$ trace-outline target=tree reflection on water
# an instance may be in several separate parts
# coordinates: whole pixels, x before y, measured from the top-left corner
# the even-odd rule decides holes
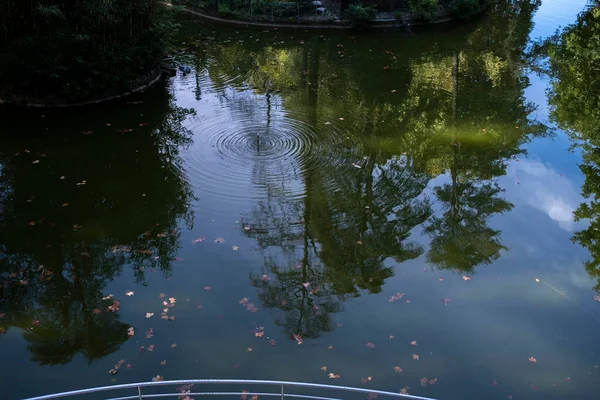
[[[194,217],[189,206],[193,195],[180,167],[179,149],[190,142],[191,134],[181,123],[191,111],[177,107],[163,86],[146,95],[153,97],[152,110],[145,108],[147,119],[135,117],[136,103],[85,110],[76,115],[57,112],[45,115],[27,110],[2,110],[22,113],[22,126],[11,127],[14,131],[38,132],[29,137],[15,139],[10,129],[0,139],[0,211],[0,313],[5,314],[0,321],[0,329],[22,328],[34,361],[44,364],[64,364],[80,353],[90,361],[116,351],[128,339],[128,325],[120,321],[118,299],[104,297],[103,291],[110,281],[124,272],[126,266],[131,266],[137,281],[143,284],[147,271],[157,269],[168,275],[180,245],[177,223],[182,218],[190,227]],[[47,137],[45,130],[64,133],[60,136]],[[104,127],[92,132],[89,126]]]

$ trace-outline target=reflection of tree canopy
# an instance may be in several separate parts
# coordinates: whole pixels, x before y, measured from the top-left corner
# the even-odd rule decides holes
[[[437,33],[419,35],[406,41],[396,36],[358,37],[343,40],[316,37],[280,38],[274,33],[251,42],[226,38],[198,58],[205,60],[206,70],[218,89],[230,81],[239,92],[251,89],[256,96],[277,94],[287,116],[312,129],[311,151],[296,162],[305,166],[300,178],[306,194],[302,200],[291,198],[284,187],[273,188],[245,223],[253,228],[249,233],[265,252],[264,275],[251,278],[261,290],[261,300],[266,306],[283,310],[279,320],[289,332],[313,336],[331,327],[328,314],[341,308],[340,302],[365,290],[376,294],[393,272],[389,259],[399,262],[419,257],[426,249],[410,240],[411,231],[420,225],[431,238],[428,260],[439,267],[471,271],[478,265],[487,264],[498,258],[503,248],[499,232],[488,226],[492,215],[510,210],[513,205],[503,199],[496,178],[505,174],[507,161],[524,153],[522,146],[533,136],[546,134],[545,127],[529,119],[533,106],[525,101],[524,90],[529,83],[523,69],[523,55],[539,0],[496,2],[486,19],[448,38]],[[223,96],[233,107],[236,100],[223,90]],[[428,182],[438,176],[441,183],[428,189]],[[310,308],[316,305],[322,314],[313,316]]]
[[[590,223],[587,228],[576,233],[573,239],[591,252],[591,260],[585,262],[585,268],[591,277],[598,279],[596,290],[600,290],[600,208],[599,198],[600,194],[600,24],[600,3],[591,0],[589,8],[578,16],[577,21],[544,43],[545,54],[549,57],[549,72],[552,78],[552,85],[549,94],[549,102],[551,106],[551,117],[558,127],[564,130],[582,150],[583,163],[580,167],[586,178],[581,192],[589,201],[582,203],[575,213],[576,220],[588,219]]]
[[[124,266],[130,264],[138,281],[143,281],[147,269],[159,269],[167,273],[179,247],[178,220],[183,219],[190,225],[193,217],[189,208],[192,192],[180,168],[179,147],[190,141],[190,134],[181,124],[190,111],[175,107],[165,88],[157,88],[149,95],[156,97],[144,110],[145,117],[141,120],[134,104],[84,110],[67,120],[62,112],[53,112],[43,117],[28,110],[0,110],[6,113],[19,113],[3,120],[22,124],[8,128],[0,138],[0,268],[0,313],[6,314],[0,323],[23,328],[34,359],[42,363],[66,363],[79,351],[90,360],[112,353],[127,339],[127,325],[120,322],[114,299],[103,299],[102,290],[112,278],[121,274]],[[45,134],[46,128],[65,134],[49,137]],[[105,127],[91,133],[90,126]]]

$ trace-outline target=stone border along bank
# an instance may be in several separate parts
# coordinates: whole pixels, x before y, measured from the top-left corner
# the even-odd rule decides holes
[[[89,101],[76,103],[34,103],[13,101],[0,99],[0,106],[4,104],[29,107],[34,108],[57,108],[78,107],[108,102],[114,100],[131,95],[135,93],[144,91],[160,80],[163,74],[160,68],[152,74],[152,78],[144,84],[134,89],[123,93]]]
[[[353,29],[353,26],[347,21],[327,24],[315,23],[308,21],[301,23],[293,24],[274,21],[260,21],[241,19],[229,19],[203,13],[198,10],[193,9],[183,6],[177,6],[184,12],[198,17],[203,20],[223,24],[243,26],[248,27],[271,28],[296,29],[318,29],[322,30],[335,29]],[[401,20],[394,19],[376,20],[372,21],[373,23],[370,27],[375,29],[392,28],[403,28],[407,25],[410,27],[445,23],[459,19],[452,16],[451,12],[444,12],[439,14],[431,21],[424,21],[409,17]],[[164,2],[166,6],[172,7],[174,5]]]

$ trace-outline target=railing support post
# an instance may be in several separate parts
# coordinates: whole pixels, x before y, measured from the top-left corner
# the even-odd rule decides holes
[[[284,386],[282,383],[281,388],[281,400],[284,400]]]

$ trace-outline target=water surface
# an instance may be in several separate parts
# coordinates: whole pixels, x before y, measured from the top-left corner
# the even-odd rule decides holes
[[[198,23],[184,24],[181,60],[194,68],[192,74],[179,75],[141,95],[101,107],[56,111],[2,109],[0,145],[0,339],[2,398],[13,399],[84,387],[151,380],[157,374],[167,379],[230,378],[295,380],[363,387],[447,399],[566,398],[595,399],[600,388],[600,355],[595,353],[600,326],[600,306],[593,298],[596,284],[582,265],[591,255],[570,238],[587,225],[572,215],[582,201],[581,153],[550,120],[546,96],[548,81],[524,68],[530,42],[574,21],[586,2],[502,2],[477,21],[419,31],[409,38],[402,31],[363,35],[229,29]]]

